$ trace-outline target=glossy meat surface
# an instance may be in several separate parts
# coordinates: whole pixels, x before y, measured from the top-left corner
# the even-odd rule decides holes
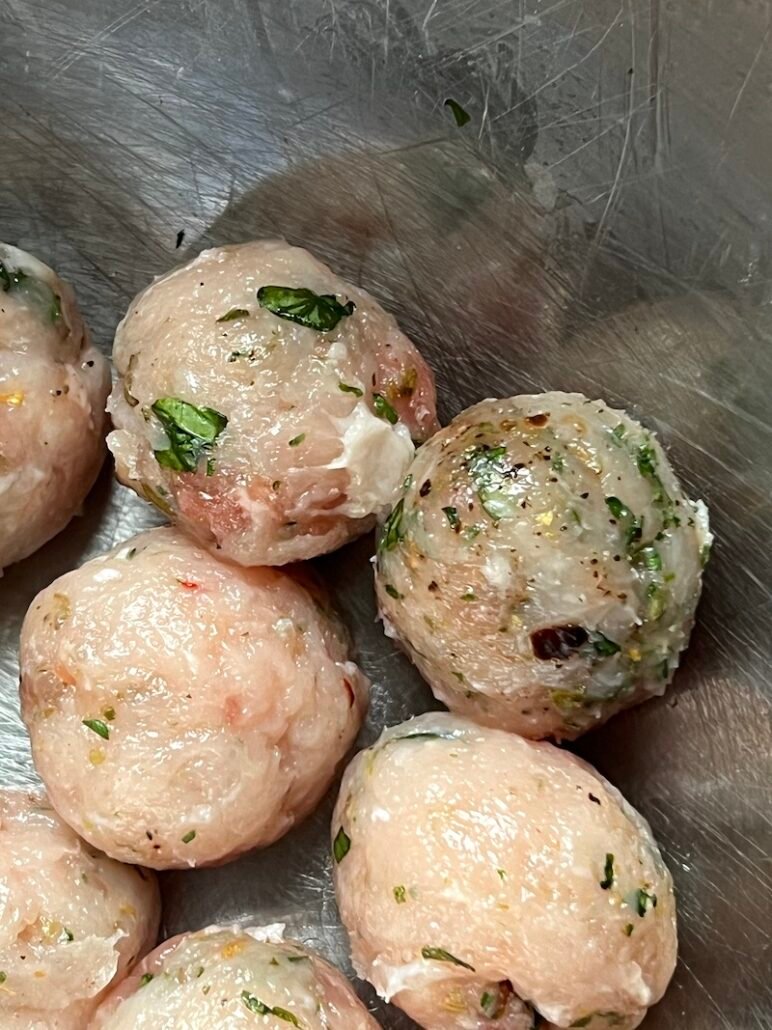
[[[97,475],[104,456],[105,404],[110,381],[107,361],[91,344],[71,290],[52,270],[24,251],[0,243],[0,569],[29,555],[65,527],[80,506]]]
[[[647,825],[614,788],[583,761],[548,743],[536,743],[443,712],[425,715],[386,730],[373,747],[358,754],[345,773],[332,823],[335,887],[342,920],[349,931],[354,967],[377,988],[428,1030],[484,1030],[498,1012],[498,1030],[526,1030],[532,1022],[522,1003],[527,1001],[547,1023],[558,1026],[635,1027],[666,988],[676,961],[676,924],[672,882]]]
[[[30,734],[35,764],[59,813],[89,841],[118,859],[158,868],[193,866],[225,860],[247,849],[271,843],[307,814],[324,792],[357,733],[366,704],[367,681],[348,656],[346,636],[322,596],[316,597],[285,571],[244,568],[222,562],[175,529],[168,527],[145,532],[55,581],[32,602],[21,633],[22,713]]]
[[[287,1030],[292,1026],[308,1030],[377,1030],[378,1024],[372,1019],[341,972],[297,943],[282,940],[280,924],[263,928],[212,927],[170,939],[157,948],[101,1006],[92,1030],[230,1030],[234,1028],[260,1027],[269,1030]]]
[[[705,505],[686,498],[656,437],[622,412],[577,394],[549,393],[482,402],[464,412],[417,452],[403,495],[381,534],[376,575],[379,604],[386,626],[404,645],[438,697],[453,710],[488,725],[510,729],[529,737],[573,738],[621,710],[666,690],[689,638],[711,539]]]
[[[260,241],[203,252],[188,264],[157,280],[136,298],[115,335],[114,360],[120,378],[109,401],[115,429],[108,439],[119,477],[210,547],[243,565],[282,564],[330,551],[370,528],[375,515],[383,514],[394,500],[414,452],[411,438],[421,441],[437,429],[433,380],[427,365],[393,319],[369,295],[341,279],[304,250],[279,241]],[[171,438],[152,406],[167,397],[213,412],[209,444],[177,470],[164,463]],[[257,301],[257,289],[271,285],[310,290],[343,306],[355,305],[327,332],[280,317]]]
[[[0,790],[0,1027],[22,1030],[82,1030],[107,988],[121,979],[136,960],[155,944],[160,914],[160,900],[154,874],[122,865],[96,852],[61,821],[44,797],[20,791]]]

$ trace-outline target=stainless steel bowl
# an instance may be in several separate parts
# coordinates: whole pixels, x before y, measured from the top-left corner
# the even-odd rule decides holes
[[[103,349],[130,297],[152,277],[210,244],[276,234],[303,244],[378,296],[422,347],[437,373],[443,419],[484,396],[547,389],[577,389],[626,407],[659,432],[690,491],[710,503],[717,542],[690,652],[669,696],[625,714],[577,745],[650,819],[675,875],[680,901],[681,960],[670,992],[645,1023],[654,1030],[755,1030],[772,1026],[768,930],[770,922],[770,504],[772,134],[769,125],[772,79],[770,6],[765,2],[623,0],[254,0],[0,0],[0,236],[38,254],[72,281]],[[347,951],[330,886],[326,837],[330,803],[276,846],[219,869],[165,875],[165,932],[170,934],[226,918],[279,921],[344,965]],[[56,576],[153,521],[147,509],[104,472],[80,520],[0,581],[0,766],[5,783],[33,782],[27,741],[17,713],[17,639],[21,618],[34,593]],[[428,690],[375,624],[367,539],[318,563],[337,591],[376,691],[362,742],[373,740],[381,726],[432,706]],[[410,1024],[362,988],[385,1027]],[[444,100],[460,102],[472,119],[458,128]]]

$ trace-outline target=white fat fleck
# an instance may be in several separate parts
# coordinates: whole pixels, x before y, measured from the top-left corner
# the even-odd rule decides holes
[[[348,349],[345,343],[341,340],[335,340],[331,345],[328,351],[327,358],[328,362],[336,365],[341,364],[346,362],[348,358]],[[351,383],[348,385],[357,385]]]
[[[273,627],[275,631],[283,636],[291,635],[296,628],[292,619],[286,617],[282,617],[275,622]]]
[[[7,491],[20,485],[28,490],[32,489],[37,485],[46,479],[46,473],[38,467],[23,467],[0,477],[0,495]]]
[[[510,560],[504,555],[494,551],[488,555],[482,569],[483,575],[490,585],[503,592],[507,590],[510,586],[512,578],[512,569]]]
[[[697,539],[700,548],[711,545],[714,538],[709,526],[709,512],[705,503],[701,500],[697,500],[694,504],[694,514]]]
[[[94,582],[102,583],[121,579],[121,572],[116,569],[107,567],[100,570],[93,575]]]
[[[437,967],[438,963],[431,963],[421,960],[397,966],[390,965],[380,958],[376,958],[372,964],[368,978],[374,985],[378,993],[388,1003],[395,995],[404,990],[423,986],[434,981],[444,979],[447,975],[447,971]]]
[[[260,927],[246,927],[243,932],[247,934],[257,941],[268,943],[278,944],[283,941],[286,924],[282,923],[275,923]]]
[[[645,981],[643,975],[641,968],[636,962],[630,963],[630,981],[628,984],[628,990],[635,1002],[644,1008],[648,1007],[652,1004],[654,999],[651,989]]]
[[[349,472],[351,483],[348,500],[335,510],[352,518],[360,518],[383,510],[394,501],[397,486],[401,483],[414,454],[414,448],[407,427],[400,423],[393,425],[373,415],[363,401],[359,401],[349,416],[344,419],[336,419],[335,423],[342,436],[343,451],[336,459],[324,467],[328,469],[343,468]]]
[[[379,807],[372,809],[371,818],[373,822],[389,822],[391,818],[390,813],[386,809]]]

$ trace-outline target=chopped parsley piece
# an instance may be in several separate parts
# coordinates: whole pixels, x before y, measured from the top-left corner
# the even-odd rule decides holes
[[[396,411],[387,399],[381,393],[373,393],[373,406],[376,415],[393,425],[398,422],[398,415]]]
[[[634,926],[631,922],[625,925],[623,932],[624,932],[625,936],[629,937],[633,934]]]
[[[706,542],[700,549],[700,563],[703,568],[707,565],[711,552],[711,544]]]
[[[340,391],[346,393],[355,395],[357,397],[363,397],[363,391],[359,387],[351,385],[341,382],[339,382],[338,387]]]
[[[614,869],[614,855],[611,853],[607,853],[605,857],[604,872],[604,878],[600,882],[600,886],[603,890],[607,890],[611,888],[615,880]]]
[[[20,269],[11,270],[0,260],[0,287],[5,293],[19,292],[37,308],[50,322],[55,324],[60,322],[62,318],[61,299],[46,282],[29,275]]]
[[[67,941],[70,942],[74,940],[74,935],[70,929],[64,926],[63,930]]]
[[[296,963],[310,961],[309,956],[305,955],[288,955],[288,961],[292,963]]]
[[[205,970],[205,966],[199,966],[196,971],[196,978],[200,978],[203,974]]]
[[[628,547],[642,537],[643,519],[638,519],[626,505],[618,498],[613,496],[606,498],[606,504],[614,518],[620,523],[625,533],[625,539]]]
[[[0,971],[0,984],[1,984],[5,983],[7,979],[7,975],[4,971]],[[2,268],[2,263],[0,263],[0,268]]]
[[[467,469],[484,510],[496,523],[502,518],[516,514],[516,499],[512,496],[509,486],[517,473],[502,459],[506,458],[507,451],[505,446],[490,447],[489,445],[481,445],[470,450],[467,460]]]
[[[475,970],[473,966],[456,957],[444,949],[435,947],[425,946],[421,949],[421,954],[424,959],[429,960],[448,962],[467,969],[474,972]]]
[[[212,447],[228,423],[227,417],[216,410],[206,407],[198,407],[178,398],[166,397],[155,401],[151,407],[161,423],[169,441],[168,449],[154,451],[155,457],[160,466],[177,471],[196,472],[201,455]]]
[[[657,898],[655,894],[650,894],[644,889],[639,889],[635,894],[635,907],[637,912],[640,917],[644,917],[650,909],[656,908],[657,902]]]
[[[279,317],[321,332],[334,330],[341,318],[351,316],[356,306],[350,301],[343,306],[334,295],[319,295],[307,288],[295,288],[272,285],[266,285],[257,290],[257,298],[260,305],[266,308]]]
[[[666,594],[664,589],[656,583],[650,583],[647,588],[646,592],[647,604],[647,617],[653,621],[660,619],[664,613],[666,608]]]
[[[449,98],[444,101],[444,106],[448,108],[451,112],[455,121],[457,127],[462,127],[470,121],[471,117],[467,111],[454,99]]]
[[[611,640],[599,631],[595,631],[591,636],[592,641],[592,645],[597,655],[605,657],[617,654],[621,649],[619,644]]]
[[[558,472],[564,471],[565,467],[565,459],[560,455],[556,455],[553,459],[551,465],[552,470]]]
[[[626,427],[620,423],[611,432],[612,440],[617,446],[621,446],[621,445],[626,433]]]
[[[641,548],[638,554],[645,568],[651,571],[661,571],[663,566],[661,556],[658,550],[654,546],[648,545]]]
[[[215,473],[216,464],[213,458],[208,458],[206,463],[205,472],[207,477],[211,476]]]
[[[383,526],[380,537],[378,547],[379,551],[388,550],[392,550],[401,542],[404,537],[404,530],[402,526],[402,521],[404,505],[404,499],[400,499],[394,507]]]
[[[296,447],[300,445],[304,441],[306,437],[306,433],[302,433],[290,439],[288,446],[292,447]]]
[[[406,902],[407,898],[407,894],[406,889],[403,885],[398,885],[393,888],[393,892],[395,900],[398,904],[402,904]]]
[[[109,721],[113,721],[115,719],[116,715],[115,709],[113,707],[109,707],[105,709],[104,708],[103,713],[104,717]]]
[[[181,839],[182,842],[186,844],[191,843],[195,839],[196,835],[196,830],[192,829],[185,834]]]
[[[461,523],[459,518],[457,508],[450,506],[441,508],[447,520],[451,527],[455,532],[459,532]]]
[[[674,511],[673,501],[668,494],[656,470],[657,456],[655,451],[648,443],[639,446],[636,452],[636,462],[638,470],[642,476],[651,480],[654,490],[654,503],[663,510],[663,525],[667,527],[680,525],[680,520]]]
[[[97,719],[88,719],[86,720],[82,720],[82,724],[107,741],[110,735],[110,729],[104,721]]]
[[[351,846],[351,841],[344,829],[340,827],[334,839],[333,846],[333,855],[337,865],[345,858],[349,851]]]
[[[228,322],[249,316],[249,311],[244,308],[232,308],[225,314],[219,317],[216,321],[218,323],[224,323]]]
[[[505,880],[506,876],[506,872],[503,868],[498,868],[496,871],[502,882]]]
[[[283,1020],[290,1023],[296,1027],[300,1027],[300,1023],[295,1015],[286,1009],[276,1006],[271,1009],[271,1013],[279,1019]]]
[[[139,986],[144,987],[154,979],[154,973],[144,973],[141,977]]]
[[[404,599],[404,595],[397,590],[392,584],[386,583],[384,586],[386,593],[391,597],[396,600],[400,600]]]
[[[251,1012],[262,1015],[267,1015],[271,1014],[271,1009],[256,997],[250,994],[247,990],[242,990],[241,995],[242,1001]]]

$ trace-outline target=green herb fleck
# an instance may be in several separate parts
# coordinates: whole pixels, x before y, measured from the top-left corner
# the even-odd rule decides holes
[[[463,594],[461,596],[461,600],[467,602],[474,601],[477,599],[475,594],[472,590],[468,590]]]
[[[381,393],[373,393],[373,407],[376,415],[393,425],[398,422],[398,415],[396,411],[386,398]]]
[[[178,398],[166,397],[155,401],[151,408],[161,423],[169,441],[169,448],[154,451],[155,458],[161,466],[176,471],[196,472],[201,455],[211,449],[228,423],[227,417],[216,410],[206,407],[198,407]]]
[[[70,942],[74,940],[74,935],[70,929],[66,927],[63,928],[66,940]]]
[[[413,483],[414,478],[411,472],[405,478],[403,482],[402,487],[403,491],[406,491],[410,489]]]
[[[196,830],[192,829],[185,834],[181,839],[182,842],[186,844],[191,843],[196,837]]]
[[[611,431],[612,440],[617,446],[621,446],[626,433],[626,427],[620,423]]]
[[[29,301],[52,323],[57,324],[62,318],[61,299],[46,282],[29,275],[20,269],[11,270],[0,260],[0,288],[7,293],[17,292],[24,295],[25,299]]]
[[[196,975],[195,973],[196,978],[200,978],[203,974],[205,970],[205,966],[199,966],[196,971]]]
[[[450,506],[441,508],[450,526],[455,532],[459,532],[461,524],[458,514],[457,508]]]
[[[275,1006],[271,1009],[271,1013],[279,1019],[283,1020],[290,1023],[296,1027],[300,1027],[300,1023],[297,1017],[292,1013],[286,1009]]]
[[[631,922],[625,925],[623,932],[624,932],[625,936],[629,937],[633,934],[634,926]]]
[[[88,719],[86,720],[82,720],[82,724],[107,741],[110,735],[110,730],[106,723],[98,719]]]
[[[661,556],[658,550],[650,544],[641,548],[638,555],[644,566],[647,570],[654,571],[661,571],[663,566]]]
[[[565,467],[565,461],[564,457],[560,455],[556,455],[553,459],[551,465],[552,470],[558,472],[564,471]]]
[[[116,713],[114,707],[109,707],[105,709],[104,708],[103,713],[104,717],[109,721],[113,721],[116,717]]]
[[[502,882],[506,879],[506,872],[503,868],[498,868],[496,871]]]
[[[635,907],[637,912],[640,917],[644,917],[649,910],[656,908],[657,902],[657,898],[655,894],[650,894],[644,889],[640,889],[635,892]]]
[[[454,99],[449,98],[444,101],[444,106],[448,108],[451,112],[455,121],[457,127],[462,127],[470,121],[471,117],[467,111]]]
[[[598,630],[591,634],[592,645],[596,653],[600,656],[607,657],[618,653],[621,649],[619,644],[611,640]]]
[[[270,1015],[272,1010],[255,996],[250,994],[246,989],[241,992],[241,997],[244,1004],[251,1012],[262,1015]]]
[[[306,433],[302,433],[290,439],[288,446],[292,447],[296,447],[300,445],[304,441],[306,437]]]
[[[666,607],[666,593],[663,588],[656,583],[650,583],[647,588],[646,592],[647,604],[647,616],[650,620],[655,621],[661,618],[665,611]]]
[[[643,518],[638,519],[626,505],[618,498],[613,496],[606,498],[606,504],[613,516],[621,525],[625,533],[625,539],[628,547],[641,538],[643,527]]]
[[[604,872],[604,878],[600,882],[600,887],[605,890],[611,889],[615,879],[614,870],[614,855],[611,853],[607,853],[605,857]]]
[[[407,895],[406,888],[402,885],[398,885],[393,888],[393,893],[397,904],[404,904],[407,900]]]
[[[205,473],[207,477],[211,476],[214,474],[216,466],[215,460],[212,458],[208,458],[206,464]]]
[[[385,522],[382,529],[378,545],[378,551],[392,550],[401,542],[404,537],[404,530],[402,526],[402,522],[404,506],[404,499],[400,499],[394,507]]]
[[[427,960],[442,961],[451,963],[467,969],[474,972],[475,970],[473,966],[456,957],[444,949],[435,947],[425,946],[421,949],[421,956]]]
[[[384,586],[385,592],[391,597],[396,600],[400,600],[404,599],[404,595],[397,590],[392,584],[386,583]]]
[[[345,858],[349,851],[351,846],[351,841],[344,829],[340,827],[333,843],[333,856],[337,865]]]
[[[144,987],[154,979],[154,973],[145,973],[141,976],[139,986]]]
[[[485,444],[472,449],[467,458],[467,468],[483,509],[496,523],[502,518],[515,514],[516,500],[511,494],[512,470],[503,460],[507,454],[506,446],[491,447]]]
[[[350,301],[343,306],[334,295],[319,295],[307,288],[295,288],[272,285],[266,285],[257,290],[257,298],[260,305],[266,308],[279,317],[321,332],[333,330],[341,319],[351,315],[355,309],[355,305]]]
[[[0,984],[1,984],[5,983],[7,979],[7,975],[4,971],[0,971]],[[0,263],[0,268],[2,267],[2,263]]]
[[[288,955],[288,961],[292,963],[297,963],[310,961],[309,956],[305,955]]]
[[[346,393],[355,395],[357,397],[363,397],[363,391],[359,387],[351,385],[341,382],[339,382],[338,387],[340,391]]]
[[[700,562],[703,569],[707,564],[711,554],[711,543],[705,543],[700,549]]]
[[[224,323],[228,322],[249,316],[249,311],[244,308],[232,308],[225,314],[216,320],[217,323]]]

